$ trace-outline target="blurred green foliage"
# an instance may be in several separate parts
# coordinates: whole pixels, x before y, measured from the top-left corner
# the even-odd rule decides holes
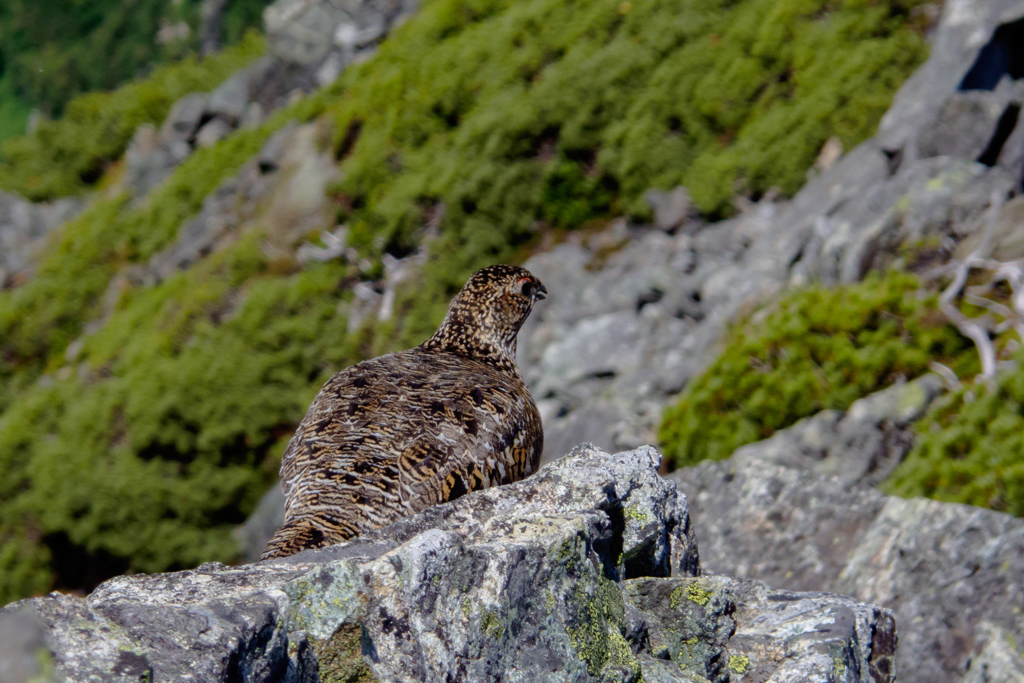
[[[1024,517],[1024,371],[1020,367],[1024,357],[1017,355],[1018,368],[998,376],[994,390],[989,390],[978,383],[942,398],[917,425],[918,434],[913,450],[886,483],[887,492],[903,496],[921,496],[991,508]]]
[[[0,112],[13,105],[26,111],[35,108],[50,116],[59,116],[70,99],[84,92],[111,89],[150,70],[153,65],[181,58],[198,50],[201,0],[182,0],[174,2],[163,0],[93,0],[86,2],[71,0],[5,0],[0,6],[0,78],[11,84],[8,90],[0,89]],[[262,27],[262,10],[270,0],[229,0],[221,18],[221,39],[226,46],[238,42],[247,28]],[[158,41],[157,36],[161,28],[178,27],[188,25],[187,36],[169,41]],[[0,140],[6,138],[4,126],[0,126]],[[24,119],[15,133],[24,133]]]
[[[351,362],[344,317],[335,315],[345,269],[328,265],[285,278],[267,275],[267,262],[255,234],[156,287],[127,292],[71,364],[65,353],[69,343],[82,335],[86,321],[103,317],[101,299],[118,267],[145,260],[175,238],[179,227],[199,210],[205,197],[258,151],[270,134],[291,120],[309,120],[323,112],[325,92],[272,115],[262,127],[239,132],[209,149],[198,150],[141,204],[133,207],[123,195],[98,199],[84,213],[64,226],[28,283],[0,297],[0,603],[52,587],[85,587],[120,571],[173,569],[212,559],[230,561],[238,555],[229,530],[243,519],[275,476],[278,456],[267,458],[270,448],[293,424],[315,392],[322,367],[337,357]]]
[[[11,79],[5,75],[0,75],[0,141],[25,132],[27,122],[31,112],[31,108],[17,97]]]
[[[756,195],[774,185],[794,192],[824,140],[835,134],[849,147],[871,134],[897,86],[924,57],[925,43],[908,21],[910,5],[899,0],[637,0],[429,0],[372,58],[345,73],[336,85],[273,116],[260,129],[237,132],[211,149],[198,151],[142,202],[102,193],[84,213],[60,229],[31,280],[0,299],[0,602],[55,586],[82,587],[123,570],[158,571],[237,555],[228,530],[244,518],[273,477],[287,437],[325,377],[360,358],[420,342],[437,327],[450,297],[476,267],[510,258],[537,236],[539,227],[572,228],[596,216],[647,211],[638,198],[647,187],[687,183],[704,212],[726,214],[735,191]],[[384,252],[401,257],[417,247],[425,220],[444,205],[444,217],[420,279],[401,290],[392,322],[368,324],[358,335],[348,335],[345,315],[337,313],[357,275],[341,264],[319,264],[294,274],[269,263],[255,232],[154,287],[129,288],[110,311],[101,303],[117,272],[162,250],[223,179],[232,175],[289,118],[308,120],[321,115],[333,124],[333,146],[344,173],[333,194],[352,243],[379,273]],[[82,190],[123,148],[136,122],[158,121],[162,113],[143,105],[162,71],[151,78],[68,110],[45,137],[22,139],[5,149],[0,181],[38,198]],[[865,361],[884,381],[905,366],[894,360],[889,367]],[[117,130],[118,144],[96,147],[106,130]],[[878,322],[879,339],[905,329]],[[67,351],[92,322],[79,350]],[[238,64],[253,55],[242,45]]]
[[[264,41],[258,34],[250,33],[240,44],[201,61],[191,57],[172,65],[159,67],[146,79],[130,83],[110,93],[94,93],[78,96],[69,103],[63,117],[57,120],[41,120],[33,133],[4,140],[0,157],[0,187],[17,192],[35,201],[81,193],[100,179],[108,166],[122,155],[136,128],[143,123],[159,124],[177,99],[190,92],[210,90],[264,52]]]
[[[977,354],[970,342],[961,336],[938,311],[936,296],[921,293],[916,276],[895,272],[882,277],[873,274],[864,283],[828,288],[817,286],[788,295],[762,320],[748,320],[731,328],[723,352],[704,374],[692,381],[677,404],[664,410],[659,436],[662,447],[677,467],[689,466],[702,460],[727,458],[737,447],[765,438],[803,418],[825,409],[845,410],[853,401],[904,378],[910,379],[927,372],[930,361],[944,362],[962,377],[978,372]]]

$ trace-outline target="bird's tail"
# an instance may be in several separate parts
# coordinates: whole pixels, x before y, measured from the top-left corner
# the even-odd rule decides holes
[[[352,536],[340,533],[335,529],[328,530],[317,524],[315,520],[309,518],[301,517],[286,521],[272,537],[260,558],[260,561],[290,556],[305,550],[325,547],[346,540]]]

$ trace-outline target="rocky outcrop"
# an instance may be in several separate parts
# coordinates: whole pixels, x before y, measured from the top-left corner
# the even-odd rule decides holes
[[[45,203],[32,203],[16,195],[0,191],[0,288],[18,285],[30,276],[34,265],[46,245],[46,237],[54,228],[80,211],[85,205],[84,201],[76,198],[61,199]]]
[[[268,54],[230,77],[210,93],[190,93],[176,102],[161,126],[143,125],[136,132],[125,155],[125,184],[138,196],[144,195],[163,180],[197,148],[212,146],[240,127],[258,125],[270,113],[297,97],[334,82],[349,65],[366,59],[388,32],[409,17],[418,7],[416,0],[278,0],[265,9],[264,20],[268,43]],[[203,4],[204,24],[214,25],[224,3],[208,0]],[[216,40],[216,36],[204,27],[204,45]]]
[[[301,80],[287,85],[273,57],[264,57],[233,75],[209,93],[189,93],[176,102],[159,128],[148,124],[138,127],[125,154],[125,184],[137,196],[143,196],[162,181],[197,148],[211,147],[239,128],[258,125],[269,112],[285,104],[292,89],[303,91]]]
[[[892,681],[896,631],[891,612],[833,594],[775,591],[753,581],[701,575],[686,498],[657,474],[660,457],[651,447],[611,456],[585,444],[525,481],[464,496],[347,543],[269,563],[233,567],[211,564],[182,573],[112,578],[86,598],[57,594],[13,604],[0,611],[0,628],[19,633],[40,648],[55,680],[148,681],[526,681]],[[31,659],[22,657],[2,666],[32,668]]]
[[[325,85],[334,81],[345,68],[368,57],[377,45],[389,32],[407,19],[418,7],[418,0],[277,0],[264,11],[264,19],[270,52],[279,60],[313,75],[318,85]]]
[[[174,242],[150,258],[147,264],[129,269],[120,278],[127,278],[137,284],[154,284],[190,267],[223,244],[249,229],[261,229],[266,235],[265,248],[271,258],[293,258],[294,244],[311,231],[328,227],[333,221],[326,192],[328,184],[338,178],[337,168],[330,154],[319,150],[317,144],[318,126],[314,123],[300,126],[293,124],[286,126],[271,137],[258,154],[244,165],[235,176],[227,179],[207,197],[200,212],[180,229]],[[116,280],[111,287],[116,290],[121,286]]]
[[[922,415],[942,382],[936,377],[926,377],[857,401],[845,414],[827,410],[763,441],[743,447],[728,460],[703,464],[673,473],[670,478],[687,494],[700,543],[702,564],[707,572],[759,579],[774,588],[802,591],[834,591],[892,609],[900,626],[900,643],[896,658],[901,680],[916,683],[1024,680],[1018,637],[1024,630],[1024,587],[1024,520],[988,510],[937,501],[892,497],[865,485],[876,481],[907,451],[911,424]]]
[[[899,91],[876,136],[825,168],[790,201],[740,201],[738,217],[705,226],[692,216],[684,190],[647,193],[656,225],[631,227],[619,222],[602,235],[578,238],[531,259],[524,265],[545,282],[553,295],[530,319],[520,336],[519,363],[534,390],[544,416],[548,458],[585,439],[612,450],[654,442],[662,407],[714,358],[717,342],[728,321],[788,286],[856,281],[872,270],[903,264],[917,268],[946,258],[978,237],[993,192],[1018,192],[1024,179],[1024,125],[1016,118],[1024,95],[1024,74],[1019,70],[1024,42],[1024,3],[1019,0],[955,0],[946,3],[934,34],[930,58]],[[1010,201],[1003,207],[1004,251],[1021,250],[1012,231],[1021,204]]]

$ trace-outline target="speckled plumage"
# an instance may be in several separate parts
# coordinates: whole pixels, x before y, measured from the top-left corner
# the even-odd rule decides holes
[[[495,265],[476,272],[454,299],[439,330],[416,348],[362,362],[334,375],[318,393],[282,458],[281,479],[286,498],[285,523],[272,537],[261,559],[280,557],[346,540],[438,503],[452,500],[468,492],[521,479],[536,471],[543,447],[543,432],[539,413],[515,363],[516,336],[536,300],[545,298],[546,289],[530,272],[513,266]]]

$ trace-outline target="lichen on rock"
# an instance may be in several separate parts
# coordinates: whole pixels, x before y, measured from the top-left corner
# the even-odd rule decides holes
[[[40,622],[56,674],[68,680],[159,681],[181,680],[310,683],[386,681],[671,681],[722,680],[725,663],[749,660],[751,669],[763,673],[782,667],[805,672],[825,652],[850,670],[865,670],[874,655],[857,637],[864,627],[892,623],[889,613],[846,598],[821,594],[777,594],[754,582],[701,575],[686,497],[657,473],[661,457],[650,447],[612,455],[585,444],[522,482],[472,493],[346,543],[265,563],[230,568],[213,563],[182,573],[117,577],[86,598],[56,595],[25,601],[0,610],[0,619],[29,618]]]

